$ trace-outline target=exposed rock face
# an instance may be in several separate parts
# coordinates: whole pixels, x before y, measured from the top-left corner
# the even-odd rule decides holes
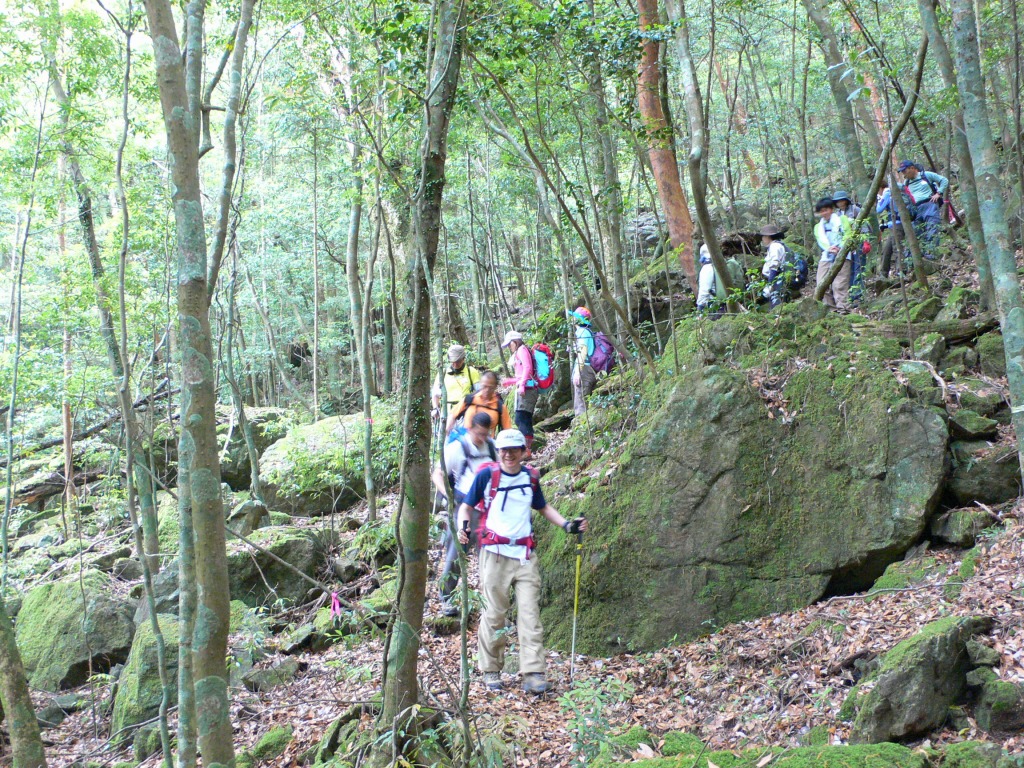
[[[17,617],[16,638],[30,686],[50,691],[76,686],[85,682],[89,674],[103,672],[126,659],[131,645],[134,629],[130,604],[112,597],[109,576],[89,570],[83,574],[84,598],[78,578],[41,585],[28,592]]]
[[[148,619],[138,626],[127,662],[119,678],[113,712],[111,730],[120,741],[131,736],[131,728],[158,715],[162,694],[162,687],[160,681],[156,639],[151,623]],[[173,707],[177,702],[178,630],[177,617],[169,615],[159,615],[158,620],[165,647],[165,658],[168,668],[167,674],[170,685],[170,700],[168,706]]]
[[[587,515],[591,523],[582,593],[578,644],[586,653],[651,648],[734,621],[804,606],[832,590],[864,589],[920,537],[936,505],[943,485],[948,430],[938,411],[904,399],[899,383],[880,360],[898,356],[898,350],[880,346],[876,363],[870,339],[858,339],[855,350],[821,344],[800,352],[811,357],[805,366],[789,373],[783,392],[787,410],[769,409],[743,371],[716,365],[701,368],[700,359],[734,357],[763,343],[744,335],[751,319],[726,319],[714,324],[707,339],[681,339],[679,356],[689,372],[623,394],[624,408],[591,409],[594,440],[614,441],[614,447],[580,474],[588,453],[586,429],[578,430],[563,451],[574,471],[544,478],[549,497],[564,516]],[[541,524],[539,551],[546,577],[544,622],[551,642],[567,646],[571,626],[574,567],[568,537]],[[812,339],[827,339],[837,321],[830,317],[821,329],[778,330],[783,339],[805,334]],[[637,396],[651,406],[630,423]]]
[[[268,600],[281,599],[298,602],[311,589],[313,585],[265,553],[251,549],[241,541],[229,541],[228,564],[231,597],[242,601],[251,606],[259,605]],[[317,559],[318,549],[314,538],[309,531],[285,526],[275,526],[258,529],[249,539],[304,573],[314,577],[320,564]]]
[[[365,493],[363,442],[365,438],[365,421],[362,413],[339,417],[330,417],[305,426],[293,427],[285,437],[270,446],[261,459],[261,489],[264,501],[271,510],[283,511],[295,516],[315,516],[343,510],[358,501]],[[374,477],[378,490],[388,488],[397,479],[397,463],[400,456],[400,431],[397,427],[396,405],[375,400],[373,432]]]
[[[950,705],[965,694],[970,661],[965,647],[972,636],[991,628],[993,620],[983,617],[946,617],[928,625],[919,633],[898,644],[884,656],[880,668],[851,691],[856,714],[850,741],[857,743],[875,743],[900,740],[926,734],[946,721]]]

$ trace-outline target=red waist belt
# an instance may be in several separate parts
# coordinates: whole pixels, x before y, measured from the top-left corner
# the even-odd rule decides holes
[[[535,545],[532,536],[523,537],[514,539],[500,535],[488,528],[482,528],[480,534],[480,546],[500,545],[527,546],[527,559],[529,559],[529,555]]]

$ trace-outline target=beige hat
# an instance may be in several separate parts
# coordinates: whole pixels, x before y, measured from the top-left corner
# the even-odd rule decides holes
[[[454,344],[448,348],[448,356],[449,362],[453,363],[465,359],[466,354],[464,345]]]
[[[512,330],[507,332],[501,345],[503,348],[508,346],[514,341],[518,341],[522,342],[523,338],[522,334],[516,331]]]

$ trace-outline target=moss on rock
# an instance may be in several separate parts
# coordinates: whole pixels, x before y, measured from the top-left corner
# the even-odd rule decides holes
[[[887,567],[882,576],[878,578],[864,599],[868,602],[889,591],[901,589],[924,582],[931,577],[943,572],[945,568],[933,557],[928,557],[896,562]]]
[[[707,752],[696,760],[691,755],[683,755],[619,763],[634,768],[707,768],[711,764],[723,768],[755,768],[759,765],[765,765],[764,760],[770,755],[775,755],[769,764],[775,768],[885,768],[928,768],[928,760],[925,755],[900,745],[889,743],[871,745],[804,747],[785,750],[774,748],[745,750],[738,753],[729,751]]]
[[[249,751],[256,760],[268,760],[282,755],[292,739],[294,728],[290,725],[273,727],[263,735]]]
[[[90,670],[94,673],[101,672],[126,659],[134,632],[130,605],[111,596],[110,577],[95,571],[84,571],[81,576],[82,583],[76,578],[44,584],[29,591],[18,614],[16,638],[30,686],[53,692],[63,687],[73,687],[85,682]]]
[[[253,549],[236,539],[228,541],[228,568],[231,597],[253,607],[270,600],[281,599],[294,602],[301,600],[314,585],[264,552]],[[248,539],[308,576],[315,577],[320,564],[317,557],[320,550],[309,530],[285,526],[271,526],[258,529]]]
[[[160,680],[156,638],[149,619],[140,624],[135,634],[130,654],[119,678],[111,723],[112,732],[118,734],[118,742],[130,738],[133,727],[158,715],[162,696],[162,688]],[[164,641],[170,699],[167,706],[174,707],[177,703],[178,631],[177,617],[168,615],[158,615],[158,624]]]

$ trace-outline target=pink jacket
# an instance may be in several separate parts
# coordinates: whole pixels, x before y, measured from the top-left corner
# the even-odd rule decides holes
[[[533,367],[532,352],[526,344],[521,344],[514,355],[512,360],[512,364],[516,374],[514,379],[507,379],[501,383],[505,386],[510,386],[514,383],[519,394],[525,394],[527,382],[533,377]]]

